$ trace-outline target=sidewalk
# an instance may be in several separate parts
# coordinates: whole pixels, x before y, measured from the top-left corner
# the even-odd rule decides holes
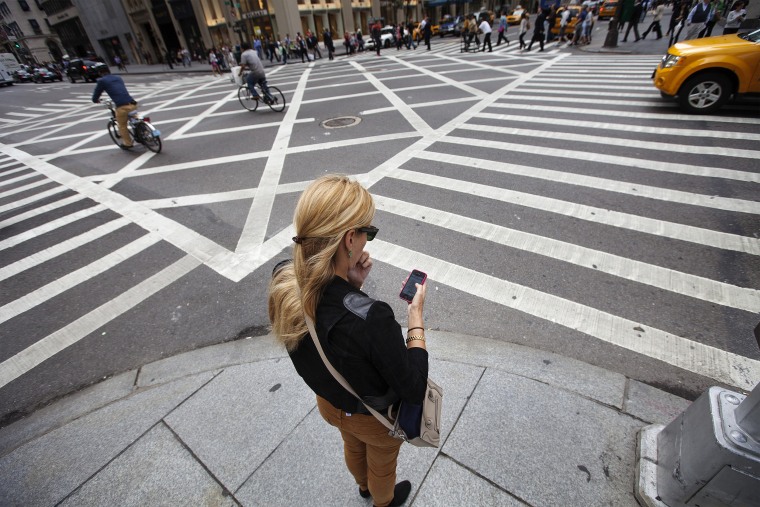
[[[323,421],[316,408],[314,395],[299,377],[283,349],[268,335],[208,347],[159,361],[112,378],[59,401],[0,431],[0,495],[3,505],[45,506],[130,505],[315,505],[368,506],[372,501],[361,498],[344,464],[339,432]],[[520,506],[638,506],[634,492],[638,431],[652,423],[668,424],[690,404],[686,401],[610,371],[550,353],[485,338],[429,331],[430,375],[444,390],[442,447],[438,450],[403,445],[399,460],[398,478],[411,480],[414,488],[406,505],[424,506],[493,505]]]

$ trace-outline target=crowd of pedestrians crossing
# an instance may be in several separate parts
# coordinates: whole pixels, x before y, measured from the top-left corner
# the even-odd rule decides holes
[[[619,27],[623,43],[627,43],[632,31],[635,43],[653,33],[658,39],[669,37],[668,46],[683,40],[711,36],[715,25],[722,19],[726,19],[723,34],[735,33],[746,16],[746,0],[672,0],[672,12],[666,32],[662,24],[667,0],[635,0],[632,9],[622,11]],[[539,8],[535,15],[518,6],[515,10],[521,12],[517,28],[519,51],[531,51],[535,43],[543,52],[546,44],[553,42],[575,46],[585,45],[591,42],[598,7],[589,8],[586,4],[569,9],[566,4],[558,8]],[[343,33],[344,56],[351,56],[369,49],[380,55],[382,49],[415,50],[421,45],[431,50],[432,23],[427,16],[419,23],[409,21],[383,27],[378,19],[369,28],[369,38],[360,31]],[[252,45],[260,60],[285,64],[290,60],[308,62],[323,58],[334,59],[336,51],[333,32],[325,26],[320,37],[309,29],[303,35],[298,31],[293,39],[288,33],[281,41],[266,35],[255,39]],[[509,45],[507,11],[494,13],[486,12],[465,16],[460,31],[462,52],[491,52],[493,48],[493,33],[497,32],[495,46]],[[236,65],[235,56],[226,45],[219,50],[212,48],[207,57],[214,76]],[[190,65],[191,59],[187,50],[177,51],[177,59],[184,65]],[[649,12],[652,18],[643,33],[639,33],[639,24],[644,22]]]

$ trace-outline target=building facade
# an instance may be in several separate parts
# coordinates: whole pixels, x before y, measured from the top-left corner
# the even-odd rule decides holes
[[[30,64],[41,64],[47,62],[60,61],[63,53],[61,41],[51,28],[39,1],[31,0],[0,0],[0,51],[14,54],[20,63]]]
[[[122,60],[135,61],[137,54],[136,42],[122,4],[120,0],[42,0],[40,4],[46,15],[50,26],[59,36],[67,56],[71,58],[77,56],[82,57],[99,58],[108,63],[113,63],[115,57],[119,56]]]

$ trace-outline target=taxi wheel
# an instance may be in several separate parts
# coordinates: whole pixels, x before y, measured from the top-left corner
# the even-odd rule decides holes
[[[690,78],[680,89],[678,98],[681,108],[688,113],[699,114],[708,114],[720,108],[730,97],[732,93],[730,80],[719,73],[705,73]]]

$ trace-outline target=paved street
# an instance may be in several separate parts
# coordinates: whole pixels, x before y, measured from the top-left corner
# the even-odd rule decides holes
[[[230,79],[195,74],[124,77],[134,96],[162,133],[163,153],[156,155],[140,147],[125,153],[112,143],[106,130],[107,110],[88,102],[93,85],[19,85],[0,93],[56,86],[51,104],[21,113],[3,98],[0,117],[0,426],[48,401],[112,375],[201,346],[267,333],[266,286],[272,265],[288,256],[293,207],[306,183],[327,171],[354,174],[376,196],[378,238],[369,245],[376,264],[365,288],[369,294],[390,301],[399,316],[405,307],[395,296],[408,270],[418,268],[430,276],[425,323],[433,329],[493,338],[575,358],[691,399],[712,383],[751,389],[760,377],[760,352],[752,334],[760,312],[760,167],[760,135],[757,108],[734,103],[712,116],[687,116],[661,97],[648,78],[661,56],[577,53],[549,47],[546,52],[519,53],[514,42],[491,53],[463,54],[451,39],[434,44],[434,51],[387,51],[346,59],[268,68],[269,83],[283,89],[289,105],[282,113],[243,110]],[[362,121],[346,128],[324,128],[322,122],[349,115]]]

